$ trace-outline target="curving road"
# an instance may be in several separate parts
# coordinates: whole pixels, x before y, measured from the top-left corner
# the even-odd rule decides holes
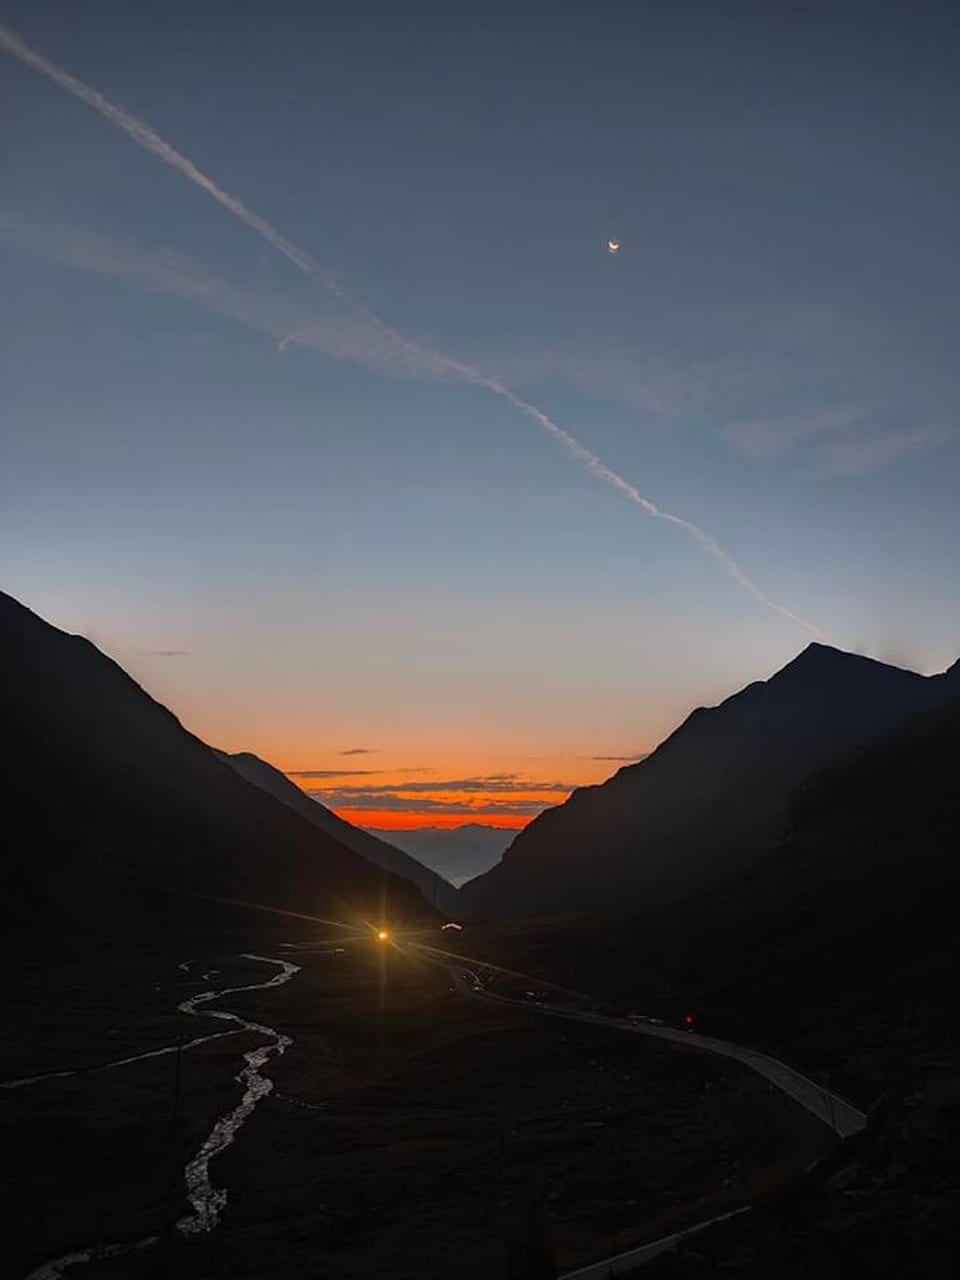
[[[617,1018],[540,1002],[533,1003],[500,995],[485,988],[480,974],[453,954],[420,944],[410,944],[426,959],[445,968],[457,990],[471,998],[518,1008],[548,1016],[606,1026],[621,1032],[643,1035],[732,1059],[747,1066],[815,1115],[841,1137],[851,1136],[866,1127],[867,1116],[847,1101],[778,1059],[759,1051],[714,1038],[625,1018]],[[715,1224],[749,1211],[752,1206],[747,1206],[719,1215],[612,1257],[608,1257],[563,1275],[559,1280],[606,1280],[635,1271],[688,1238]]]
[[[685,1239],[692,1237],[709,1227],[750,1211],[751,1206],[744,1207],[714,1217],[654,1241],[563,1275],[559,1280],[608,1280],[620,1274],[635,1271],[658,1256],[673,1249]]]
[[[613,1017],[542,1002],[533,1003],[497,994],[486,989],[477,972],[462,963],[456,956],[422,944],[411,944],[429,959],[447,969],[457,989],[470,997],[520,1008],[547,1016],[606,1026],[621,1032],[646,1036],[671,1042],[738,1061],[754,1071],[815,1115],[841,1137],[848,1137],[862,1130],[868,1121],[866,1115],[852,1104],[782,1061],[760,1051],[696,1033],[620,1017]]]

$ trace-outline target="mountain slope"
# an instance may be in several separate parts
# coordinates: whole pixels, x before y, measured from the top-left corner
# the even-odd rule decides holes
[[[617,905],[675,894],[746,864],[779,836],[787,817],[790,793],[806,775],[831,763],[907,717],[938,705],[960,688],[960,669],[930,678],[814,643],[767,681],[753,683],[713,709],[698,709],[644,761],[622,769],[603,785],[576,790],[564,805],[545,811],[517,837],[498,866],[462,888],[466,909],[474,915],[529,915]]]
[[[896,996],[933,1011],[949,999],[960,964],[960,944],[955,925],[960,889],[960,801],[955,762],[960,746],[960,696],[875,738],[865,749],[809,778],[793,793],[785,836],[746,871],[730,878],[717,890],[684,902],[684,968],[699,972],[698,983],[729,1010],[762,1008],[764,1028],[795,1021],[803,1010],[813,1025],[823,1020],[828,1002],[891,1006]]]
[[[404,851],[349,823],[307,795],[279,770],[253,753],[245,752],[234,754],[216,751],[216,755],[232,767],[245,779],[290,807],[318,828],[377,867],[407,879],[417,886],[428,901],[445,912],[454,912],[459,896],[451,884]]]
[[[622,917],[584,917],[512,931],[517,951],[495,953],[498,962],[583,988],[617,1005],[677,1021],[694,1009],[703,1033],[755,1045],[784,1058],[866,1108],[879,1101],[864,1139],[846,1145],[813,1179],[765,1202],[661,1268],[664,1276],[743,1279],[851,1277],[868,1269],[871,1277],[953,1277],[960,1252],[956,1207],[960,1185],[955,1154],[960,1136],[960,1047],[953,1018],[960,975],[960,934],[955,926],[960,902],[960,798],[955,762],[960,754],[960,696],[876,739],[865,750],[809,779],[794,796],[786,836],[751,868],[708,892]]]
[[[951,1015],[960,974],[960,936],[955,925],[960,901],[960,796],[954,763],[960,751],[960,696],[879,736],[862,751],[810,778],[794,794],[784,834],[747,868],[669,903],[533,923],[520,930],[508,924],[499,933],[497,961],[678,1022],[685,1010],[697,1009],[702,1031],[737,1041],[767,1045],[797,1063],[844,1071],[847,1082],[838,1087],[867,1103],[884,1087],[884,1062],[910,1059],[911,1046],[958,1045]]]
[[[0,593],[0,774],[5,782],[3,919],[53,928],[105,917],[120,925],[127,913],[162,912],[174,924],[203,895],[235,898],[342,919],[379,910],[382,893],[394,911],[415,915],[427,906],[409,883],[387,876],[237,775],[88,640],[58,631],[7,595]]]

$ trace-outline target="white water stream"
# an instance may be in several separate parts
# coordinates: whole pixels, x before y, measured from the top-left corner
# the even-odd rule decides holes
[[[261,1100],[273,1090],[273,1081],[260,1071],[272,1058],[281,1056],[293,1042],[292,1038],[262,1024],[247,1021],[232,1013],[220,1010],[203,1010],[204,1015],[239,1023],[239,1030],[258,1032],[268,1037],[268,1043],[244,1054],[244,1066],[236,1079],[244,1086],[244,1094],[235,1108],[220,1118],[185,1170],[186,1193],[194,1211],[179,1220],[177,1227],[184,1235],[212,1230],[218,1223],[227,1199],[226,1189],[213,1187],[208,1173],[211,1159],[232,1143],[237,1132]],[[300,967],[287,961],[247,954],[245,958],[281,966],[281,971],[268,981],[252,986],[201,993],[178,1006],[182,1012],[196,1014],[198,1006],[223,996],[241,991],[279,986],[290,980]]]
[[[236,1078],[244,1090],[240,1103],[219,1118],[197,1152],[186,1165],[184,1172],[187,1195],[192,1211],[179,1219],[175,1228],[185,1236],[213,1230],[218,1224],[227,1200],[227,1190],[213,1186],[210,1176],[210,1161],[231,1143],[258,1103],[273,1090],[273,1081],[260,1073],[268,1062],[282,1055],[293,1042],[291,1038],[263,1024],[249,1021],[228,1011],[204,1008],[206,1004],[231,994],[283,985],[297,973],[300,967],[287,961],[246,953],[243,958],[280,967],[280,971],[266,981],[227,989],[206,991],[185,1000],[178,1007],[179,1011],[195,1016],[211,1017],[237,1024],[233,1029],[104,1064],[98,1068],[53,1072],[1,1083],[0,1087],[17,1088],[49,1079],[81,1075],[183,1050],[217,1038],[248,1031],[267,1037],[267,1043],[243,1054],[244,1065]],[[58,1280],[69,1268],[98,1259],[105,1259],[150,1248],[160,1237],[152,1236],[131,1243],[98,1245],[70,1252],[48,1261],[30,1271],[24,1280]],[[179,966],[186,973],[189,968],[185,962]]]

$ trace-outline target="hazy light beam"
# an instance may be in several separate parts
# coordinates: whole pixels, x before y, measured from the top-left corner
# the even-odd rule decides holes
[[[736,583],[766,607],[821,638],[824,634],[815,624],[769,598],[714,536],[693,523],[656,505],[538,407],[520,397],[502,382],[461,361],[445,356],[391,328],[353,298],[312,257],[252,210],[237,196],[224,189],[148,125],[119,105],[34,50],[12,30],[0,24],[0,47],[89,106],[128,135],[134,142],[159,158],[213,198],[317,284],[334,294],[343,304],[358,311],[401,348],[420,361],[424,360],[496,395],[533,420],[591,475],[617,490],[652,517],[665,521],[684,531]]]

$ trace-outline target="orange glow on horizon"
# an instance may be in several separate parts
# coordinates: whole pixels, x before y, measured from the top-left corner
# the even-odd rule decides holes
[[[565,803],[574,787],[594,784],[609,776],[621,761],[628,762],[632,757],[566,753],[557,755],[497,756],[461,753],[440,757],[421,747],[403,752],[416,765],[400,767],[387,751],[378,747],[341,752],[335,755],[321,750],[285,751],[284,772],[288,780],[353,826],[400,833],[428,828],[450,830],[471,824],[504,832],[504,844],[545,809]],[[373,734],[356,733],[354,739],[375,741]]]
[[[515,833],[525,827],[542,810],[565,802],[572,788],[551,781],[545,786],[520,771],[473,770],[462,765],[408,770],[362,768],[354,774],[347,768],[341,774],[331,770],[311,778],[291,770],[288,778],[352,825],[397,832],[425,828],[451,829],[470,824]],[[385,799],[390,807],[377,807]]]
[[[532,816],[508,816],[472,811],[453,813],[418,812],[414,810],[378,810],[338,807],[335,811],[339,817],[356,826],[398,831],[430,827],[448,830],[469,824],[486,826],[507,831],[516,831],[522,829],[532,820]]]

